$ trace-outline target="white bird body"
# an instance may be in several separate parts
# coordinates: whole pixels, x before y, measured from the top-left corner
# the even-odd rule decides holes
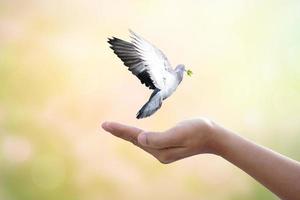
[[[167,78],[163,81],[165,81],[164,85],[166,86],[162,89],[161,93],[162,93],[163,100],[167,98],[173,94],[176,90],[178,86],[180,83],[175,77],[177,76],[171,75],[170,74],[166,76]]]
[[[114,37],[108,41],[115,53],[124,63],[132,73],[140,79],[141,83],[154,90],[150,98],[147,103],[143,106],[137,114],[137,118],[144,118],[149,116],[156,112],[161,106],[163,101],[174,93],[178,86],[181,82],[183,78],[183,73],[186,71],[184,65],[178,65],[174,71],[171,66],[167,58],[163,53],[163,52],[147,41],[130,30],[132,42],[128,42]]]

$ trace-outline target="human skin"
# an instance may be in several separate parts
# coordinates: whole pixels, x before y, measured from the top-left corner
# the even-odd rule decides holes
[[[139,147],[152,155],[162,163],[167,164],[194,155],[206,153],[214,154],[222,157],[244,171],[262,184],[275,194],[281,199],[290,200],[300,199],[300,163],[246,139],[208,119],[202,118],[187,120],[180,122],[173,127],[163,132],[156,132],[146,131],[139,128],[121,124],[114,122],[105,122],[101,125],[103,129],[118,137],[128,141]]]

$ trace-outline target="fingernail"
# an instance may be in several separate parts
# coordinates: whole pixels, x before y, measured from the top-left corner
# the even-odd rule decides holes
[[[146,134],[142,133],[138,136],[138,142],[142,145],[147,145],[148,143]]]
[[[102,128],[105,130],[110,132],[113,131],[113,128],[111,127],[109,122],[105,122],[103,123],[102,124]]]

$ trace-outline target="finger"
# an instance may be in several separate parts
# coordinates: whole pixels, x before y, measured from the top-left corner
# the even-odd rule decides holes
[[[140,133],[144,131],[143,130],[136,127],[126,125],[114,122],[105,122],[102,124],[102,128],[106,131],[109,132],[115,136],[131,142],[134,144],[137,144],[137,138]]]
[[[129,126],[114,122],[105,122],[101,125],[104,130],[109,132],[117,137],[121,138],[132,143],[138,147],[142,149],[155,157],[160,154],[159,150],[153,149],[146,147],[140,145],[137,141],[138,135],[144,130],[135,127]]]
[[[174,128],[164,132],[144,132],[138,135],[138,143],[142,145],[143,146],[156,149],[160,149],[174,147],[181,147],[182,145],[183,135]]]

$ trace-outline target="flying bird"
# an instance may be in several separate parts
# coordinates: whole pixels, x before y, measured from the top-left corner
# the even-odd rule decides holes
[[[191,77],[192,71],[190,70],[186,70],[184,65],[182,64],[177,65],[175,69],[172,68],[170,63],[165,55],[162,51],[146,40],[132,31],[130,30],[131,43],[115,37],[108,38],[108,42],[110,45],[110,47],[119,58],[123,61],[124,65],[128,67],[128,70],[138,78],[142,84],[144,84],[153,91],[149,99],[136,114],[136,118],[140,119],[148,117],[155,113],[161,106],[163,101],[169,97],[175,91],[182,80],[185,72]]]

